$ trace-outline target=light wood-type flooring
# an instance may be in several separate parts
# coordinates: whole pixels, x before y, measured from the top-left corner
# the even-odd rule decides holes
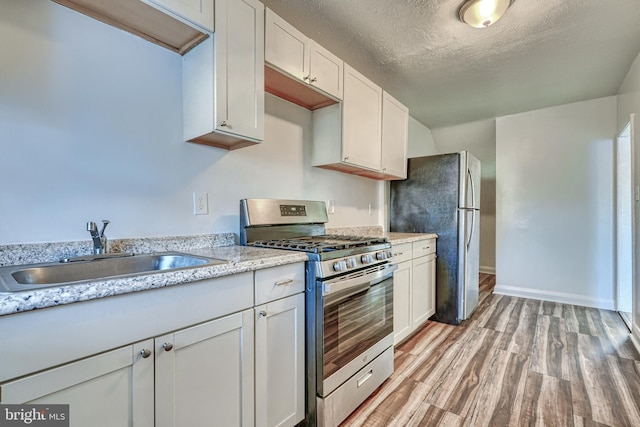
[[[616,312],[493,294],[495,275],[481,275],[480,302],[472,317],[458,327],[430,321],[419,332],[395,348],[395,373],[343,423],[340,427],[408,426],[496,426],[640,426],[640,358],[630,341],[626,327]]]

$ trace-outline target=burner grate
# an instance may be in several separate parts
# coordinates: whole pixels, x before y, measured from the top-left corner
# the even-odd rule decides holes
[[[252,242],[253,246],[268,248],[279,249],[295,250],[314,253],[323,253],[369,246],[388,242],[387,238],[379,237],[347,236],[334,235],[326,235],[322,236],[317,236],[299,237],[291,239],[260,240]]]

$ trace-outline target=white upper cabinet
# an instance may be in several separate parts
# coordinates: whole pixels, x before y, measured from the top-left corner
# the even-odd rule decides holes
[[[408,133],[408,125],[409,111],[407,107],[402,104],[386,92],[383,92],[382,121],[382,171],[386,179],[405,179],[407,175],[407,155]]]
[[[267,8],[265,22],[265,61],[267,65],[265,90],[275,95],[312,110],[333,104],[343,98],[343,61],[317,43],[310,39],[271,10]]]
[[[343,162],[371,169],[377,171],[381,169],[381,126],[382,104],[382,89],[354,69],[347,65],[344,74],[345,85],[343,107],[343,131],[342,158]]]
[[[343,72],[344,62],[326,49],[314,41],[311,41],[310,56],[310,72],[307,77],[307,82],[317,88],[334,97],[339,100],[343,100]]]
[[[342,103],[326,107],[313,111],[313,134],[312,165],[329,169],[376,178],[381,175],[381,127],[382,105],[382,89],[350,66],[345,63],[344,68],[344,98]]]
[[[105,23],[141,37],[153,43],[178,53],[182,55],[207,38],[214,29],[214,0],[111,0],[107,1],[99,0],[53,0],[58,3]]]
[[[345,63],[344,70],[344,98],[342,104],[329,106],[313,111],[313,134],[312,165],[381,180],[406,179],[406,155],[408,136],[408,108],[385,92],[381,88]]]
[[[265,62],[273,66],[299,80],[303,80],[309,73],[310,49],[310,40],[302,33],[268,8],[265,9]]]
[[[184,19],[189,22],[197,25],[210,32],[214,32],[214,0],[141,0],[151,5],[157,6],[170,12]]]
[[[228,149],[235,149],[261,142],[264,137],[264,6],[258,0],[216,0],[215,23],[216,31],[211,38],[203,42],[183,57],[183,84],[184,134],[185,140]]]

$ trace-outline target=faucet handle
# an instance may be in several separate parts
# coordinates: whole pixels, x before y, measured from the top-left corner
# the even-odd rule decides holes
[[[100,234],[102,236],[104,236],[104,233],[107,226],[110,222],[109,220],[102,220],[103,225]]]
[[[97,233],[97,227],[95,222],[91,221],[86,223],[86,230],[92,233]]]

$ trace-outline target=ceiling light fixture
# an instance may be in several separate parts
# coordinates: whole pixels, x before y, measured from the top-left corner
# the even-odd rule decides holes
[[[466,0],[464,4],[459,8],[458,15],[460,20],[475,28],[485,28],[491,25],[500,19],[513,2],[515,0]]]

